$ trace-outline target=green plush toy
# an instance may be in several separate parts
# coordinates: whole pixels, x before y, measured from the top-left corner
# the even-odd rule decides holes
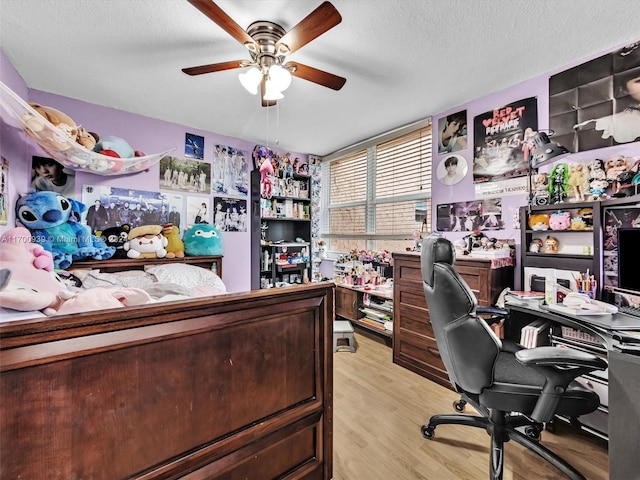
[[[187,230],[183,236],[184,247],[186,255],[193,256],[214,256],[223,254],[223,239],[220,231],[215,226],[207,224],[195,224]]]

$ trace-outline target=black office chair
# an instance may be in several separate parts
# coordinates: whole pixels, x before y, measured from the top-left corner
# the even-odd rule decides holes
[[[541,347],[521,350],[506,348],[484,320],[477,315],[477,301],[469,287],[454,269],[455,251],[453,244],[443,237],[429,236],[423,241],[421,263],[424,288],[432,325],[440,354],[452,383],[463,399],[475,407],[481,415],[453,414],[434,415],[422,428],[423,437],[432,439],[437,425],[444,424],[459,424],[486,429],[491,434],[490,480],[502,480],[503,468],[504,443],[512,439],[536,453],[559,469],[570,478],[578,480],[586,479],[575,468],[538,442],[537,435],[528,435],[516,429],[523,426],[538,434],[544,424],[558,414],[574,418],[595,411],[599,404],[598,395],[584,388],[574,381],[575,377],[594,370],[604,370],[608,364],[598,357],[579,351],[554,347]]]

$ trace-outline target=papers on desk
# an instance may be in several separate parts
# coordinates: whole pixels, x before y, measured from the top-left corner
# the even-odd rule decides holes
[[[577,307],[569,307],[562,304],[551,304],[542,306],[544,309],[563,314],[568,315],[587,316],[591,316],[610,317],[613,315],[607,312],[598,310],[581,308]]]

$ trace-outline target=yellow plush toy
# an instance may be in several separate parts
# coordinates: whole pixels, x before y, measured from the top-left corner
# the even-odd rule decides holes
[[[168,242],[166,249],[167,251],[166,258],[170,259],[173,258],[182,258],[185,256],[184,249],[184,243],[179,235],[179,228],[172,224],[166,224],[163,228],[163,234],[166,238]]]

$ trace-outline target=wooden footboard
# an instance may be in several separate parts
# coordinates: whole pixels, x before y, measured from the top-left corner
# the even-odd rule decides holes
[[[324,284],[236,294],[105,311],[0,324],[0,477],[10,479],[250,479],[332,479],[332,350],[333,284]]]

